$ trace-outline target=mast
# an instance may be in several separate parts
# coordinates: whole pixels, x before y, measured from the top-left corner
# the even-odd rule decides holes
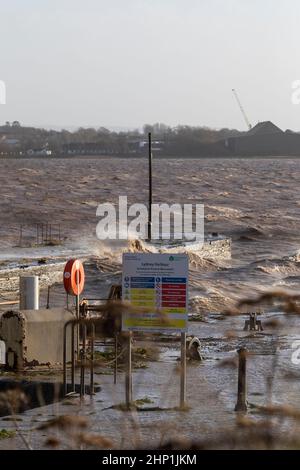
[[[149,167],[148,176],[149,180],[148,181],[149,189],[149,193],[148,214],[148,240],[151,241],[152,235],[152,145],[151,132],[149,132],[148,135],[148,161]]]

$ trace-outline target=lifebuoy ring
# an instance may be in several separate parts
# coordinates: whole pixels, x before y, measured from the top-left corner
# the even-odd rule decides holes
[[[83,290],[85,281],[85,275],[83,265],[81,261],[74,259],[70,259],[66,264],[64,271],[63,277],[64,287],[66,291],[69,295],[73,295],[75,296],[81,294]]]

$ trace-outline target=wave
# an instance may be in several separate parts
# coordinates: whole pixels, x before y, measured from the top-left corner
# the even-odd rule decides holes
[[[290,258],[282,258],[284,259],[270,260],[266,260],[262,263],[261,261],[257,263],[256,269],[264,273],[274,275],[278,274],[285,275],[296,275],[300,274],[300,268],[299,263],[290,260]]]
[[[247,226],[247,227],[236,230],[233,235],[236,240],[239,241],[255,241],[263,237],[266,237],[266,233],[260,229],[256,227],[251,226]]]

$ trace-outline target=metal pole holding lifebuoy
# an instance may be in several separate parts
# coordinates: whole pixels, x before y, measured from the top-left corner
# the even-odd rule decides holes
[[[85,279],[85,275],[83,265],[81,261],[76,259],[72,259],[67,262],[64,270],[63,279],[64,287],[68,296],[71,295],[76,297],[76,319],[79,320],[80,312],[79,313],[80,305],[80,295],[84,288]],[[74,344],[74,349],[76,342],[77,357],[79,359],[79,348],[80,344],[79,331],[79,323],[76,328],[76,341]]]
[[[76,303],[76,316],[77,320],[79,320],[80,314],[79,310],[80,308],[80,303],[79,284],[79,272],[77,269],[76,274],[76,284],[77,288]],[[80,353],[79,351],[80,347],[80,326],[79,324],[77,325],[76,338],[77,358],[78,359],[79,359]]]

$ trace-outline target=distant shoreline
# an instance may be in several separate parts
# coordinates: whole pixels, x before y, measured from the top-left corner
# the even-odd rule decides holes
[[[18,160],[22,161],[29,160],[53,160],[80,159],[84,160],[91,159],[95,160],[104,159],[119,159],[142,160],[148,158],[148,155],[101,155],[79,155],[62,155],[40,156],[16,156],[0,155],[0,160]],[[153,155],[153,158],[157,160],[169,160],[173,159],[188,160],[192,160],[227,159],[242,160],[261,159],[259,160],[268,159],[296,159],[300,158],[300,155],[276,155],[238,156],[234,155],[230,156],[226,155],[226,156],[217,155],[213,156],[186,156],[164,155]]]

